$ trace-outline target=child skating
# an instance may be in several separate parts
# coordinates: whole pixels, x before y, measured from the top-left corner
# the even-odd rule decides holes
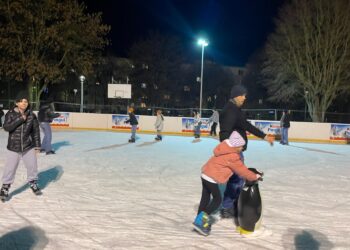
[[[156,121],[154,125],[157,132],[157,136],[156,136],[155,140],[160,141],[162,140],[162,135],[161,133],[163,129],[164,123],[164,118],[162,114],[162,111],[161,110],[157,110],[157,116]]]
[[[241,160],[240,155],[245,144],[245,142],[238,132],[234,131],[229,138],[220,143],[214,150],[214,154],[202,168],[201,180],[202,182],[202,193],[197,215],[193,223],[195,230],[199,233],[206,236],[210,234],[211,228],[212,220],[210,215],[220,207],[222,200],[219,188],[219,184],[225,184],[233,173],[237,174],[247,180],[252,181],[259,179],[262,176],[251,171],[245,166]]]
[[[130,143],[135,143],[136,139],[136,134],[138,122],[136,117],[134,113],[134,108],[131,107],[128,109],[129,119],[125,121],[125,123],[129,123],[131,126],[131,138],[129,140]]]

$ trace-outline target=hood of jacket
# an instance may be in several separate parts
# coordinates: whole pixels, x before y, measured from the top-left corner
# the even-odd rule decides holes
[[[238,148],[229,146],[228,142],[228,138],[221,143],[214,149],[214,155],[216,156],[220,156],[228,154],[237,153],[237,149]]]

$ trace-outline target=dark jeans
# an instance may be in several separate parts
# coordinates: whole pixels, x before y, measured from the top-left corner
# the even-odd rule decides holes
[[[195,138],[196,136],[200,137],[201,131],[200,132],[201,126],[202,125],[196,125],[198,126],[194,126],[194,132]]]
[[[202,178],[201,177],[202,185],[202,194],[198,210],[198,214],[202,211],[206,212],[209,215],[219,208],[220,204],[221,204],[222,200],[219,188],[219,185],[216,183],[212,183]],[[213,198],[211,201],[210,199],[212,194]]]
[[[287,144],[289,143],[288,138],[288,130],[289,128],[282,127],[281,130],[281,143],[283,144]]]
[[[223,201],[222,206],[222,208],[226,209],[230,209],[234,207],[236,208],[239,195],[244,184],[244,179],[236,174],[233,174],[230,178],[226,185],[226,189],[225,189]],[[242,153],[241,154],[241,159],[244,163],[244,157]]]
[[[41,149],[45,150],[45,152],[53,151],[52,150],[52,144],[51,146],[52,138],[52,131],[50,125],[50,123],[46,122],[40,122],[40,126],[44,134],[44,136],[42,142]]]
[[[210,135],[215,135],[216,136],[217,135],[216,132],[217,123],[215,122],[214,122],[211,127]]]

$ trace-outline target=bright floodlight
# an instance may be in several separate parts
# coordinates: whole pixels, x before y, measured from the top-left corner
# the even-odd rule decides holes
[[[82,75],[79,77],[81,79],[79,80],[83,82],[85,79],[85,77],[86,76]]]
[[[199,39],[198,42],[198,44],[205,47],[206,46],[208,46],[208,42],[204,39]]]

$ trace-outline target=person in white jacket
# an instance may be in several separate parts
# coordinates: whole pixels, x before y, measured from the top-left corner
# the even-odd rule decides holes
[[[157,135],[155,139],[155,140],[160,141],[162,140],[162,136],[161,134],[163,129],[164,123],[164,118],[162,114],[162,111],[161,110],[157,110],[156,115],[157,113],[157,116],[156,121],[154,125],[157,133]]]

